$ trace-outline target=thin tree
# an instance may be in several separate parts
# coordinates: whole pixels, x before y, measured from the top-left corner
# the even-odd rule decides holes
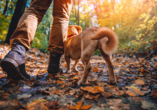
[[[4,16],[7,10],[8,6],[9,0],[6,0],[6,4],[2,15]]]
[[[10,39],[17,26],[19,20],[23,13],[24,13],[27,1],[28,0],[18,0],[16,4],[16,7],[11,21],[7,35],[6,40],[4,42],[9,44],[10,43]]]

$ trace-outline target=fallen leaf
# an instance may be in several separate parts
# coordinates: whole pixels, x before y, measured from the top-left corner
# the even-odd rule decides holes
[[[37,102],[33,102],[29,103],[29,104],[26,108],[29,110],[45,110],[45,106],[43,102],[39,101],[35,101]],[[47,108],[46,107],[46,109],[47,109]]]
[[[156,88],[153,92],[153,98],[157,98],[157,90]]]
[[[138,85],[144,85],[146,83],[144,81],[140,79],[141,80],[135,80],[135,83]]]
[[[80,110],[87,110],[91,108],[93,106],[91,105],[85,105],[83,106],[82,106]]]
[[[111,88],[115,86],[110,85],[106,85],[106,87],[107,87]]]
[[[3,110],[13,110],[18,109],[21,105],[18,100],[14,99],[12,100],[4,101],[0,101],[0,109]]]
[[[81,93],[77,95],[76,96],[77,99],[81,98],[83,96],[84,92],[82,90]]]
[[[136,96],[136,95],[133,91],[127,90],[126,93],[127,94],[130,96]]]
[[[80,90],[87,91],[94,94],[99,93],[104,91],[104,88],[102,87],[97,86],[93,87],[89,86],[85,86],[87,87],[82,88],[84,87],[79,88],[82,89]]]
[[[17,95],[17,98],[18,100],[31,97],[31,94],[29,94],[25,93],[27,94]]]
[[[107,98],[112,96],[112,94],[107,92],[102,92],[101,94],[105,97]]]
[[[72,110],[88,110],[93,106],[90,105],[86,105],[82,106],[82,102],[77,102],[76,106],[69,105],[69,109]]]
[[[76,107],[75,105],[76,109],[80,109],[82,105],[82,102],[77,102]]]
[[[50,109],[59,107],[58,106],[58,101],[50,101],[46,103],[46,107],[48,107]]]
[[[157,110],[157,108],[156,103],[154,103],[146,101],[143,101],[141,102],[142,104],[141,108],[145,109],[150,110],[152,109]]]
[[[98,99],[100,95],[98,94],[96,95],[89,94],[85,95],[86,100],[87,99],[92,99],[90,100],[97,99]]]
[[[93,72],[98,72],[99,71],[98,67],[94,67]]]
[[[132,97],[132,101],[133,100],[136,102],[140,102],[144,100],[139,97]]]

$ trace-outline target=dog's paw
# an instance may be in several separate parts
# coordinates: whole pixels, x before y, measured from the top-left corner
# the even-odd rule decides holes
[[[111,85],[117,85],[117,84],[116,80],[110,80],[107,82]]]
[[[71,72],[72,71],[68,70],[64,73],[70,74]]]
[[[74,72],[78,72],[79,71],[75,69],[71,70]]]
[[[78,82],[78,86],[84,85],[83,86],[88,84],[90,82],[86,81],[83,81],[82,77]]]
[[[80,86],[82,82],[82,80],[81,78],[78,82],[78,86]]]

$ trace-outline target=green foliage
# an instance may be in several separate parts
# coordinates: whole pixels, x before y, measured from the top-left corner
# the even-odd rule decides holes
[[[39,30],[37,33],[36,31],[35,37],[31,45],[31,47],[35,48],[39,48],[42,52],[49,52],[47,50],[48,42],[47,37],[43,34],[39,33],[41,32]]]
[[[74,0],[74,4],[70,15],[69,24],[72,25],[77,25],[81,26],[83,30],[84,30],[89,27],[93,26],[108,27],[114,30],[118,36],[119,38],[119,45],[117,51],[121,51],[129,53],[133,52],[135,53],[152,52],[156,50],[157,50],[157,5],[156,0],[92,0],[88,1],[80,0],[78,3],[78,0]],[[31,46],[35,48],[39,48],[42,52],[47,52],[47,48],[49,41],[49,37],[53,19],[52,15],[53,3],[52,4],[46,13],[42,21],[39,25],[33,41]],[[6,2],[6,0],[2,0],[1,2],[0,0],[0,42],[4,41],[7,34],[8,29],[16,4],[16,0],[9,0],[9,2],[6,14],[3,17],[2,14],[4,10]],[[25,8],[28,8],[31,1],[32,0],[28,0],[27,3],[27,7]],[[93,54],[100,55],[100,53],[98,50]]]
[[[99,55],[100,56],[101,55],[99,51],[100,50],[96,50],[94,53],[94,55]]]
[[[53,5],[52,4],[44,16],[42,21],[39,25],[35,35],[35,37],[31,45],[31,47],[35,48],[39,48],[42,52],[48,52],[47,47],[49,43],[49,37],[52,25],[52,20],[53,22],[52,15],[52,9]]]
[[[3,16],[0,12],[0,42],[3,42],[5,40],[7,33],[7,32],[9,25],[9,17],[5,18],[5,16]]]

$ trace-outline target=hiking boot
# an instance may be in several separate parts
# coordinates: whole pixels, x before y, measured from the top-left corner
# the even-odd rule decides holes
[[[27,73],[25,69],[25,55],[27,50],[22,44],[18,43],[13,43],[13,45],[12,43],[13,47],[1,62],[1,66],[3,70],[7,73],[8,77],[8,79],[20,80],[21,79],[29,80],[30,79],[30,75],[28,74]]]
[[[62,72],[62,71],[59,66],[59,64],[60,58],[62,54],[54,52],[50,52],[49,62],[48,69],[48,74],[52,74],[53,76],[57,75],[58,72]]]

